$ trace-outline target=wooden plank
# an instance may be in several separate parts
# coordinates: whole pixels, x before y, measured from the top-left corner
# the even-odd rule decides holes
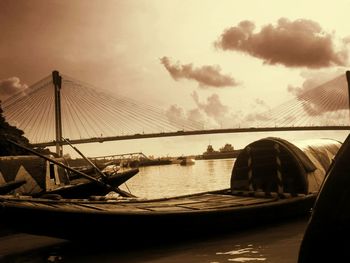
[[[130,206],[136,206],[141,208],[156,207],[169,207],[178,205],[183,204],[188,204],[200,202],[201,201],[198,201],[190,199],[177,199],[175,200],[169,200],[158,202],[140,203],[135,203],[125,204],[123,205]]]
[[[199,202],[201,203],[196,203],[184,205],[179,205],[182,207],[194,209],[198,210],[213,209],[226,208],[230,207],[241,206],[241,204],[235,203],[222,203],[216,202],[218,203],[210,202]]]
[[[167,206],[165,207],[151,207],[147,208],[151,211],[164,212],[171,212],[182,211],[186,211],[193,210],[193,208],[178,206]]]
[[[243,205],[249,205],[258,204],[265,203],[276,202],[279,200],[277,199],[261,199],[255,198],[257,199],[247,200],[243,202],[239,202]]]

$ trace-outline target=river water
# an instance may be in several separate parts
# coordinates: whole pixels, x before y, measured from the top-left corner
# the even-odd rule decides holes
[[[210,238],[205,238],[198,240],[187,240],[184,232],[184,240],[179,243],[159,243],[145,247],[137,245],[138,241],[137,233],[133,233],[131,228],[129,233],[135,236],[135,243],[118,248],[118,243],[122,237],[116,237],[116,245],[110,250],[87,248],[78,244],[62,240],[26,235],[9,237],[2,242],[0,237],[0,244],[8,244],[12,242],[19,247],[16,255],[4,257],[4,262],[112,262],[154,262],[158,263],[201,262],[213,263],[230,262],[259,262],[282,263],[296,263],[300,244],[307,222],[307,218],[300,218],[291,221],[249,229]],[[145,167],[141,167],[139,173],[127,182],[127,186],[121,186],[125,190],[129,190],[136,196],[146,198],[158,198],[221,189],[230,187],[230,180],[234,159],[219,159],[217,160],[197,160],[194,165],[182,166],[178,164]],[[24,250],[30,244],[44,244],[33,250]],[[1,258],[1,246],[0,248],[0,260]],[[101,240],[101,245],[105,241]]]
[[[215,160],[196,160],[194,165],[182,165],[178,164],[142,167],[140,167],[139,173],[128,181],[126,187],[125,185],[121,186],[122,189],[127,191],[129,189],[131,193],[139,197],[148,198],[152,198],[167,197],[185,194],[189,194],[206,191],[223,189],[230,187],[230,179],[234,161],[234,159],[217,159]]]

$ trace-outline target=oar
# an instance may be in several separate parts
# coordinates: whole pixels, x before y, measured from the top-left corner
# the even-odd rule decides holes
[[[106,188],[107,190],[112,191],[116,191],[120,194],[125,197],[136,197],[119,189],[111,186],[108,184],[93,177],[74,169],[64,164],[46,156],[39,153],[29,148],[15,142],[9,139],[7,139],[7,141],[15,145],[44,159],[53,163],[70,171],[79,174],[79,175],[88,179]]]
[[[95,170],[97,172],[100,174],[101,178],[106,179],[107,179],[107,177],[93,162],[83,155],[83,153],[70,143],[70,141],[62,137],[63,140],[75,150],[78,154],[92,166]]]

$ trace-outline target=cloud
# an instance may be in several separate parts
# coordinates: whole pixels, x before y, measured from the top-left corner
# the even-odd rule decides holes
[[[197,108],[193,109],[192,109],[187,112],[187,115],[189,120],[198,122],[204,125],[205,123],[205,117],[201,111]]]
[[[214,94],[208,97],[207,97],[206,101],[200,101],[198,93],[194,91],[191,95],[196,105],[196,107],[186,111],[182,107],[175,105],[171,105],[166,112],[169,121],[174,122],[174,123],[180,119],[194,122],[198,124],[201,124],[202,128],[200,129],[208,129],[217,128],[232,127],[236,119],[237,121],[238,116],[234,115],[229,112],[229,107],[225,106],[221,101],[218,95]]]
[[[217,94],[213,94],[207,98],[205,102],[201,102],[199,99],[198,93],[194,91],[191,95],[197,106],[199,110],[200,110],[210,119],[214,120],[216,125],[216,126],[223,127],[227,127],[231,125],[233,120],[229,113],[229,107],[225,105],[221,102],[220,98]]]
[[[170,121],[176,121],[180,119],[184,119],[185,117],[184,110],[180,107],[176,105],[171,105],[167,111],[166,110],[165,114]]]
[[[265,64],[281,64],[290,67],[296,67],[319,68],[337,65],[343,66],[347,64],[348,56],[347,44],[349,43],[349,39],[345,39],[339,42],[336,42],[333,35],[324,31],[317,22],[311,20],[301,19],[291,21],[285,18],[280,18],[276,25],[269,24],[262,27],[260,31],[255,33],[255,24],[250,21],[242,21],[236,26],[226,29],[214,44],[218,48],[223,50],[240,51],[263,60]]]
[[[257,122],[261,121],[264,122],[272,120],[270,119],[272,118],[265,113],[250,113],[245,116],[244,121],[249,122]]]
[[[194,91],[192,94],[192,97],[197,105],[199,109],[201,109],[209,116],[215,118],[213,119],[218,119],[222,116],[226,114],[228,111],[228,107],[222,104],[218,95],[214,94],[207,98],[207,101],[203,103],[199,101],[198,93]]]
[[[185,79],[197,81],[199,85],[199,87],[203,88],[210,87],[221,88],[231,86],[236,86],[240,84],[234,79],[230,76],[221,73],[221,69],[218,65],[214,66],[207,65],[199,68],[194,68],[192,64],[184,64],[182,65],[178,62],[175,64],[171,62],[169,58],[166,56],[160,59],[161,62],[174,80]]]
[[[13,95],[21,91],[23,91],[23,92],[29,87],[25,84],[20,83],[20,79],[17,77],[11,77],[11,78],[0,80],[0,99],[4,100]]]
[[[333,112],[341,110],[346,110],[349,108],[348,93],[348,88],[346,78],[344,72],[339,70],[331,73],[320,72],[312,73],[305,72],[301,75],[306,78],[301,87],[288,86],[288,91],[295,95],[298,100],[302,102],[303,107],[309,116],[316,116],[321,115],[327,112]]]

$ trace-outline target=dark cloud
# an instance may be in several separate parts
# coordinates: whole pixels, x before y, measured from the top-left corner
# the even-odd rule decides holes
[[[20,79],[17,77],[11,77],[11,78],[0,80],[0,99],[3,100],[4,100],[13,95],[19,92],[25,92],[25,88],[26,89],[29,87],[25,84],[20,83]]]
[[[327,112],[333,112],[341,110],[345,110],[349,109],[348,88],[346,78],[344,72],[339,75],[339,72],[336,72],[331,75],[319,72],[318,74],[308,75],[303,75],[308,77],[304,82],[301,87],[288,86],[288,91],[294,94],[298,100],[302,103],[304,110],[311,116],[317,116]],[[332,80],[325,81],[325,75]]]
[[[336,44],[333,35],[324,31],[319,24],[311,20],[301,19],[290,21],[285,18],[280,18],[276,25],[269,24],[262,27],[260,31],[255,33],[255,24],[250,21],[242,21],[236,26],[229,28],[223,32],[219,39],[215,44],[216,47],[225,50],[240,51],[261,59],[267,64],[280,64],[291,67],[300,67],[317,68],[326,67],[334,65],[346,65],[348,57],[348,51],[346,45],[349,41],[345,39],[341,42],[340,48],[336,49]]]
[[[228,75],[221,74],[221,68],[218,66],[212,66],[208,65],[198,68],[194,68],[192,64],[185,64],[181,65],[179,62],[175,64],[171,62],[168,57],[160,58],[161,62],[170,74],[174,80],[185,79],[194,80],[198,82],[199,86],[203,88],[208,87],[214,87],[219,88],[231,86],[235,86],[240,85],[235,79]]]

